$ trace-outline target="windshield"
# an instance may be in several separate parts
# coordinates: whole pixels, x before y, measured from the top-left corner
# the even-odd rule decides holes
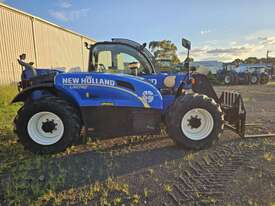
[[[120,38],[113,38],[112,41],[115,42],[124,43],[132,46],[136,48],[137,48],[137,49],[142,47],[142,45],[137,42],[136,42],[132,40]],[[155,61],[155,58],[149,50],[145,47],[146,48],[143,48],[142,52],[144,52],[144,53],[154,65]]]

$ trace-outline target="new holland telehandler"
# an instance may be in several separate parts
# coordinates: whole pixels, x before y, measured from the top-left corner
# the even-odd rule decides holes
[[[100,42],[93,45],[85,44],[89,52],[88,72],[69,72],[47,69],[38,69],[25,62],[26,55],[21,55],[18,61],[22,68],[22,78],[18,85],[20,92],[12,102],[24,102],[23,107],[19,111],[14,121],[15,125],[15,131],[25,148],[35,153],[55,153],[63,151],[69,146],[79,141],[81,130],[85,131],[86,135],[99,138],[151,134],[158,134],[162,125],[166,128],[169,136],[178,144],[187,148],[198,149],[207,147],[217,140],[226,125],[240,135],[244,136],[246,114],[241,94],[234,92],[223,92],[219,98],[205,75],[193,72],[159,72],[155,64],[155,58],[146,48],[146,44],[142,45],[126,39],[112,39],[112,41]],[[190,51],[191,43],[187,40],[183,39],[181,44]]]

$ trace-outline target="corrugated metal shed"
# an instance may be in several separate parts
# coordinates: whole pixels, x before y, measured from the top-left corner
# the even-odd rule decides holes
[[[4,4],[0,3],[0,73],[1,71],[0,80],[0,84],[7,84],[13,82],[18,81],[21,73],[21,69],[16,60],[21,53],[27,53],[27,61],[33,61],[37,67],[46,67],[50,68],[57,67],[64,67],[68,68],[75,67],[79,67],[83,70],[87,70],[88,56],[88,51],[84,46],[85,41],[91,44],[96,42],[95,40],[66,29],[42,19],[18,10]]]

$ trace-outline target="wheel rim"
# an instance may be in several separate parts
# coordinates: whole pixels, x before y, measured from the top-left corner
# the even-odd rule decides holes
[[[257,77],[256,76],[252,76],[251,81],[252,83],[256,83],[257,81]]]
[[[194,108],[196,109],[192,109],[185,114],[182,119],[181,123],[181,127],[182,131],[186,137],[192,140],[198,141],[203,139],[209,136],[212,131],[214,127],[214,121],[212,116],[206,109],[198,108]]]
[[[55,114],[51,112],[39,112],[32,116],[28,122],[27,129],[29,135],[32,140],[37,143],[41,145],[50,145],[54,144],[59,141],[62,137],[64,132],[64,125],[60,117],[59,117]]]
[[[225,79],[225,83],[228,84],[229,84],[231,80],[230,76],[226,76]]]

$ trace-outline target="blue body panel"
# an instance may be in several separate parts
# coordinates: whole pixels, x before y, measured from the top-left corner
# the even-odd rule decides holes
[[[126,107],[149,108],[163,110],[163,100],[161,95],[158,89],[144,79],[139,77],[136,77],[124,74],[100,73],[93,72],[87,73],[82,72],[80,73],[64,73],[56,75],[55,80],[55,86],[56,88],[72,98],[73,98],[80,107],[103,106],[109,106]]]
[[[183,84],[183,89],[190,89],[191,85],[188,73],[177,73],[173,74],[169,73],[161,73],[139,76],[134,76],[126,74],[103,73],[95,72],[66,73],[58,70],[38,69],[37,70],[38,75],[43,75],[55,72],[56,74],[54,83],[54,87],[72,100],[80,107],[87,107],[110,106],[123,107],[146,108],[157,109],[163,112],[175,101],[175,94],[161,94],[162,89],[167,89],[164,84],[164,80],[169,76],[175,77],[175,86],[169,89],[174,92]],[[32,93],[32,98],[36,99],[40,98],[46,94],[39,90],[37,90]],[[28,75],[26,72],[24,75]]]
[[[188,83],[189,78],[189,74],[187,73],[177,73],[173,74],[169,73],[159,73],[155,74],[145,75],[143,77],[153,84],[158,90],[163,90],[161,89],[165,88],[164,81],[168,76],[172,76],[175,77],[175,85],[173,89],[174,90],[176,91],[180,86],[181,84],[185,84],[183,85],[183,89],[191,89],[191,87],[192,87],[190,83]],[[176,95],[162,95],[163,99],[163,110],[165,111],[174,101],[176,97],[174,96]]]

